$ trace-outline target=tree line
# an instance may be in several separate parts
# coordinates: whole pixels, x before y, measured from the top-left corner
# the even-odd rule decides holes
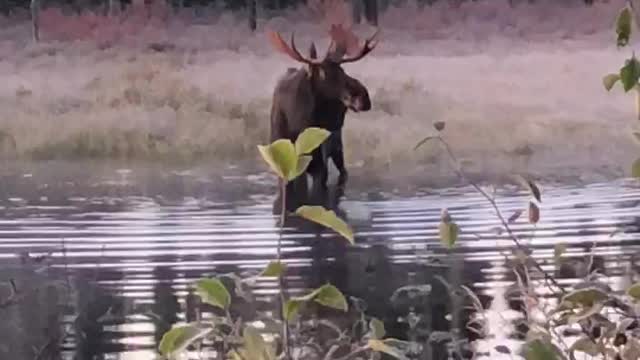
[[[78,14],[88,10],[95,11],[103,11],[106,15],[116,10],[124,10],[134,2],[143,2],[147,4],[160,1],[165,2],[173,9],[177,11],[187,8],[209,7],[213,6],[221,7],[230,11],[242,11],[247,13],[249,27],[254,31],[257,26],[258,9],[271,12],[304,5],[313,0],[0,0],[0,13],[9,16],[17,11],[30,10],[32,17],[34,29],[34,39],[38,39],[38,15],[41,8],[46,7],[60,7],[70,9]],[[379,14],[391,5],[400,5],[407,0],[343,0],[352,4],[352,12],[355,23],[367,22],[372,25],[377,25]],[[430,6],[438,2],[448,2],[454,5],[458,5],[464,2],[489,1],[493,0],[416,0],[419,5]],[[588,6],[592,5],[595,0],[581,0]],[[515,0],[508,0],[512,6],[516,6]],[[520,0],[530,3],[534,3],[538,0]],[[329,0],[315,0],[315,2],[321,2]]]

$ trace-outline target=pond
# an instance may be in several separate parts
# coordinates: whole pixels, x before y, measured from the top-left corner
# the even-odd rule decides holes
[[[27,359],[40,358],[133,360],[157,358],[158,340],[171,323],[195,318],[191,286],[200,277],[233,272],[241,275],[260,270],[277,255],[278,227],[274,209],[274,181],[270,175],[239,173],[215,179],[204,174],[153,169],[144,172],[105,167],[51,164],[36,169],[27,165],[6,166],[0,193],[0,318],[0,359]],[[408,194],[347,187],[342,197],[334,199],[338,214],[354,228],[356,246],[348,246],[345,240],[304,222],[287,224],[283,238],[283,256],[289,267],[287,282],[289,295],[300,295],[327,282],[367,305],[366,313],[384,320],[388,335],[406,339],[411,323],[416,339],[425,339],[434,331],[447,331],[459,312],[463,324],[478,316],[485,319],[488,337],[464,329],[463,336],[474,340],[478,358],[511,358],[494,350],[495,345],[518,346],[518,320],[524,315],[514,309],[506,294],[515,280],[508,262],[514,247],[509,237],[496,231],[499,224],[489,203],[470,187],[416,189]],[[632,180],[622,179],[603,183],[572,185],[543,184],[540,223],[529,225],[526,212],[529,196],[524,189],[506,185],[496,188],[496,201],[506,216],[525,210],[512,226],[547,271],[553,272],[554,247],[561,242],[567,245],[562,283],[575,283],[574,276],[584,276],[584,256],[595,246],[599,267],[615,290],[628,284],[627,274],[636,268],[635,255],[640,245],[637,211],[640,200],[640,186]],[[467,286],[477,295],[486,311],[455,309],[438,277]],[[238,308],[238,312],[268,316],[269,302],[278,289],[275,281],[259,280],[252,284],[254,308]],[[455,250],[447,251],[440,243],[438,229],[442,208],[446,208],[462,230]],[[425,290],[420,299],[391,300],[395,290],[411,284]],[[446,351],[436,346],[423,349],[422,359],[446,359]],[[46,286],[53,283],[69,289],[69,300]],[[17,291],[14,302],[8,302],[12,287]]]

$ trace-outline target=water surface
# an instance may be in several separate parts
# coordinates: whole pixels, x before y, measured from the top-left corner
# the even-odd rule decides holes
[[[214,180],[190,173],[170,173],[141,180],[128,171],[114,171],[104,175],[54,179],[30,173],[4,175],[0,213],[0,279],[4,284],[0,293],[0,303],[7,297],[10,279],[26,298],[2,309],[0,352],[2,358],[32,358],[49,343],[59,323],[76,324],[59,334],[63,359],[153,359],[160,334],[173,322],[193,318],[189,287],[199,277],[230,272],[245,274],[262,269],[276,254],[278,235],[277,217],[273,215],[273,181],[268,175],[240,175]],[[339,287],[345,294],[365,300],[370,314],[385,320],[390,336],[406,337],[408,324],[398,320],[412,310],[421,317],[422,337],[431,331],[450,329],[451,302],[435,275],[439,275],[455,283],[466,284],[479,295],[487,311],[481,314],[466,311],[461,320],[483,315],[492,336],[477,340],[477,350],[486,358],[501,358],[492,348],[500,344],[518,344],[514,320],[523,315],[511,309],[504,293],[514,280],[507,259],[513,247],[511,239],[494,231],[499,224],[487,201],[469,187],[417,190],[410,196],[347,187],[336,211],[355,229],[356,246],[348,247],[344,239],[304,222],[288,223],[283,236],[283,255],[290,269],[288,279],[289,295],[299,295],[328,281]],[[636,215],[640,197],[640,186],[630,179],[578,186],[543,184],[542,215],[537,227],[527,223],[525,212],[512,227],[532,249],[547,271],[553,271],[554,244],[567,243],[566,255],[575,266],[569,267],[579,273],[582,256],[596,243],[595,252],[602,257],[603,270],[614,288],[623,287],[628,269],[634,269],[634,256],[639,246]],[[457,248],[450,253],[441,246],[437,233],[441,209],[446,208],[462,230]],[[409,285],[431,284],[433,292],[412,309],[389,301],[395,289]],[[506,216],[527,207],[528,193],[514,187],[503,187],[495,190],[499,205]],[[237,311],[264,314],[277,287],[274,281],[260,280],[253,287],[257,302],[256,309],[241,308]],[[48,293],[46,285],[56,281],[72,290],[70,302]],[[444,358],[443,351],[433,348],[425,358]],[[567,276],[560,281],[567,284],[577,281]],[[162,320],[152,321],[151,313]],[[463,335],[478,338],[468,331]]]

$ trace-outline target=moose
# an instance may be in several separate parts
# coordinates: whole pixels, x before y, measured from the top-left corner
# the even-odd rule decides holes
[[[377,44],[378,30],[361,45],[356,35],[339,25],[333,25],[330,30],[331,42],[323,59],[318,59],[314,44],[310,46],[309,57],[303,56],[297,49],[293,32],[289,46],[278,32],[269,32],[270,40],[275,49],[287,55],[294,60],[305,65],[299,69],[289,68],[279,80],[273,93],[271,113],[270,134],[271,141],[284,138],[294,141],[303,130],[309,127],[320,127],[332,132],[330,138],[320,147],[314,151],[307,172],[313,179],[314,187],[326,188],[329,157],[333,160],[340,173],[339,183],[346,181],[347,175],[343,158],[341,132],[347,110],[358,112],[371,110],[371,101],[366,87],[358,80],[346,74],[341,65],[358,61],[371,52]]]

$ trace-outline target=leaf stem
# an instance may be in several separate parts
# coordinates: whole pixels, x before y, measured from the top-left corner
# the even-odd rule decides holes
[[[436,139],[442,144],[450,159],[450,164],[452,168],[460,178],[464,180],[469,184],[481,195],[487,200],[493,209],[497,217],[518,249],[525,252],[527,250],[522,244],[519,238],[510,227],[508,222],[502,213],[497,204],[496,200],[478,185],[474,182],[468,179],[460,167],[457,159],[447,142],[439,135],[434,137]],[[546,273],[535,259],[531,259],[534,266],[544,277],[547,282],[549,282],[559,289],[562,294],[566,294],[566,290],[551,276]]]
[[[448,143],[439,135],[435,136],[429,137],[419,143],[414,149],[431,139],[436,139],[442,144],[450,159],[449,163],[454,171],[458,176],[469,184],[490,203],[497,217],[518,249],[526,253],[526,249],[522,244],[518,236],[513,231],[497,204],[496,200],[478,185],[467,178],[462,170],[456,157]],[[547,285],[550,283],[557,287],[563,296],[568,292],[559,284],[555,278],[549,275],[543,270],[541,265],[533,258],[529,257],[534,266],[544,277]],[[593,335],[584,325],[580,324],[581,329],[595,344],[596,340]]]
[[[291,359],[290,351],[289,330],[288,322],[284,316],[284,305],[286,301],[284,294],[285,283],[284,285],[283,271],[278,276],[278,281],[280,304],[280,318],[283,324],[282,332],[283,348],[285,359]],[[283,179],[281,181],[281,193],[282,201],[280,218],[278,242],[277,245],[277,259],[280,264],[281,260],[281,246],[285,220],[286,216],[286,195],[287,181]]]

